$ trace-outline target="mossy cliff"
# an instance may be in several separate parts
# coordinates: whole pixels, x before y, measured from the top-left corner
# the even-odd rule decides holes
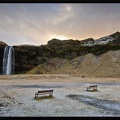
[[[71,39],[67,40],[63,40],[53,39],[49,41],[48,42],[46,45],[35,46],[29,45],[24,45],[12,46],[14,47],[15,55],[15,74],[22,73],[26,73],[35,67],[41,64],[48,63],[51,59],[56,58],[60,58],[62,61],[64,58],[65,62],[66,60],[68,61],[77,58],[77,57],[86,55],[90,53],[96,56],[99,56],[110,51],[113,51],[120,50],[120,33],[118,32],[108,36],[103,39],[94,40],[93,38],[89,38],[84,40],[73,40]],[[4,49],[7,44],[0,44],[0,73],[2,74],[3,55]],[[108,41],[108,43],[106,44],[98,44],[99,43],[102,41],[103,42],[107,40],[108,40],[108,38],[113,41]],[[59,65],[59,63],[61,61],[57,61]],[[54,66],[54,61],[53,64]],[[96,44],[94,43],[98,43]]]
[[[3,59],[4,49],[6,45],[7,47],[7,44],[1,41],[0,42],[0,74],[2,74],[2,69],[3,63]]]

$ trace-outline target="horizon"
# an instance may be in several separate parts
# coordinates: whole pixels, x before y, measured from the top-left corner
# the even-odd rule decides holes
[[[18,45],[35,45],[35,46],[47,44],[48,41],[55,38],[61,40],[67,40],[71,39],[76,40],[83,40],[89,38],[98,39],[105,36],[112,34],[118,31],[120,31],[120,26],[119,22],[120,16],[119,11],[120,13],[120,4],[118,3],[105,3],[99,4],[101,3],[74,3],[76,4],[70,3],[47,3],[27,4],[23,4],[6,3],[4,4],[0,4],[0,17],[1,15],[0,22],[0,41],[2,41],[11,46]]]
[[[37,44],[39,45],[27,44],[23,44],[13,45],[9,45],[6,43],[8,46],[27,46],[25,45],[30,46],[39,46],[48,44],[49,43],[43,44],[39,44],[41,45]],[[82,41],[82,40],[74,39],[70,38],[72,39],[62,39],[64,40],[56,38],[52,38],[51,40],[56,39],[61,41],[68,40],[75,40]],[[94,41],[104,37],[109,36],[109,35],[104,35],[106,36],[101,36],[100,38],[96,39],[93,38]],[[119,31],[117,31],[115,32],[111,34],[109,34],[111,35],[118,32],[120,33]],[[87,38],[83,39],[83,40],[88,39],[90,38]],[[5,41],[0,41],[0,42],[4,42]],[[49,39],[47,42],[50,41]]]

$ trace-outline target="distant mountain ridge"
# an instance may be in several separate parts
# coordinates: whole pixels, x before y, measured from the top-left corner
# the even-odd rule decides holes
[[[98,45],[113,44],[118,44],[119,43],[120,45],[120,32],[116,32],[110,35],[105,36],[98,39],[89,38],[82,40],[74,40],[74,42],[76,42],[81,45],[84,46],[91,46]],[[49,41],[48,40],[48,44],[53,44],[58,45],[62,44],[61,45],[69,41],[73,41],[73,39],[65,40],[60,40],[55,38],[53,39]]]
[[[82,40],[74,40],[74,42],[76,42],[80,44],[85,46],[100,45],[111,43],[114,44],[112,43],[116,44],[114,43],[119,43],[120,45],[120,32],[116,31],[118,32],[113,33],[113,34],[102,37],[98,39],[89,38]],[[73,39],[63,40],[61,40],[54,38],[50,40],[49,39],[48,44],[60,45],[61,43],[61,45],[69,41],[72,41],[73,43]],[[0,47],[2,45],[6,46],[8,44],[4,43],[6,42],[0,41]],[[17,45],[20,46],[32,46],[34,45],[25,44],[26,45]],[[36,46],[35,44],[34,47],[35,46]]]

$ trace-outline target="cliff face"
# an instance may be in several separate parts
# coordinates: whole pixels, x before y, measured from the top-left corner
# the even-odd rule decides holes
[[[7,44],[1,41],[0,42],[0,74],[2,74],[3,59],[4,49]]]
[[[55,67],[55,69],[58,69],[59,67],[63,67],[62,65],[66,62],[74,60],[79,57],[83,58],[82,56],[84,56],[90,54],[94,56],[98,57],[110,51],[116,51],[120,50],[120,33],[118,32],[117,32],[113,34],[105,37],[103,37],[97,40],[92,39],[94,38],[89,38],[81,41],[77,40],[73,40],[71,39],[67,40],[63,40],[53,39],[49,41],[48,42],[46,45],[36,46],[25,45],[13,46],[14,47],[15,55],[15,74],[22,73],[26,73],[34,68],[34,67],[39,66],[39,68],[42,70],[44,71],[37,71],[37,73],[46,73],[46,70],[44,70],[44,66],[43,64],[48,65],[48,68],[45,67],[47,69],[50,71],[53,71]],[[0,47],[0,74],[2,74],[3,55],[4,49],[7,44],[1,42]],[[49,62],[51,64],[52,62],[52,65],[49,66]],[[101,44],[95,44],[97,43],[103,43]],[[75,67],[77,67],[80,65],[77,63],[78,66]],[[43,66],[41,67],[40,67],[41,65]],[[57,57],[57,62],[56,60]],[[56,68],[55,66],[57,66]],[[51,60],[53,61],[50,61]]]
[[[15,73],[26,73],[26,71],[27,71],[38,65],[47,61],[53,57],[54,53],[54,51],[50,49],[45,46],[41,45],[43,46],[14,46],[15,54]]]

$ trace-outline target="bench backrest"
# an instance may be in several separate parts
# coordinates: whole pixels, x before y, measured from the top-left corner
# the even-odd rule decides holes
[[[97,87],[97,85],[92,85],[94,86],[89,86],[92,87]]]
[[[40,90],[42,91],[38,91],[38,93],[49,92],[53,92],[53,90]]]

